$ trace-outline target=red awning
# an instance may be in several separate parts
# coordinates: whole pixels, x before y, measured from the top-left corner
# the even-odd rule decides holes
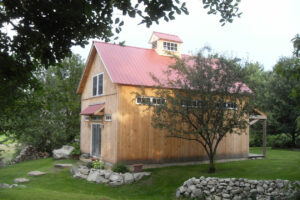
[[[90,105],[79,114],[84,115],[93,115],[98,112],[99,112],[104,109],[104,105],[106,104],[103,103],[101,104]]]

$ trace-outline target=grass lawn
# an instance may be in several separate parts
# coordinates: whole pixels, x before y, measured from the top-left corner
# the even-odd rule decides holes
[[[267,155],[268,159],[256,160],[251,160],[216,164],[217,172],[213,175],[207,173],[208,165],[180,166],[155,169],[151,169],[152,175],[137,183],[114,188],[100,184],[89,183],[85,180],[72,179],[68,169],[54,169],[53,164],[58,161],[51,159],[44,159],[33,161],[29,161],[12,166],[0,169],[0,183],[7,183],[12,184],[14,178],[21,177],[26,177],[27,172],[34,170],[47,171],[50,173],[40,177],[30,177],[31,181],[26,184],[28,188],[0,189],[0,199],[37,199],[42,200],[46,199],[57,200],[79,199],[83,200],[134,199],[175,199],[175,194],[176,188],[180,186],[187,178],[203,176],[228,177],[240,177],[252,179],[279,179],[300,180],[300,151],[278,150],[272,150],[268,149]],[[252,148],[250,153],[261,153],[261,148]],[[59,161],[62,162],[75,162],[71,160]]]

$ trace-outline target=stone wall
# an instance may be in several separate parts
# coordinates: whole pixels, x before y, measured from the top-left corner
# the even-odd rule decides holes
[[[235,200],[248,199],[248,198],[261,200],[276,199],[289,199],[296,194],[296,192],[300,190],[300,181],[296,181],[292,182],[287,180],[279,180],[281,179],[273,180],[251,180],[240,178],[226,178],[204,177],[202,176],[198,179],[194,178],[194,177],[184,182],[184,184],[177,189],[176,194],[177,199],[181,197],[196,199],[217,200],[224,200],[231,199]]]
[[[131,183],[136,182],[140,180],[145,176],[150,176],[151,172],[125,173],[120,173],[112,172],[111,170],[101,169],[90,169],[85,166],[79,166],[78,168],[74,166],[71,167],[70,173],[72,174],[73,178],[77,178],[86,179],[86,180],[91,182],[107,184],[111,186],[118,186]]]

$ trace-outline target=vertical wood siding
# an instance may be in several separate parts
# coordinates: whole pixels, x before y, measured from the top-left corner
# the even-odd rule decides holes
[[[139,161],[156,163],[178,161],[201,160],[206,159],[206,153],[199,143],[175,138],[167,138],[165,137],[167,133],[158,129],[154,129],[151,125],[151,111],[144,111],[148,107],[141,105],[137,105],[135,101],[135,96],[134,92],[140,92],[140,88],[131,86],[120,86],[119,92],[118,123],[118,146],[117,159],[118,161],[135,162]],[[229,135],[220,143],[217,155],[220,158],[224,158],[247,157],[249,150],[249,129],[244,130],[247,134],[238,135],[236,134]],[[146,88],[146,96],[154,96],[153,92],[150,88]]]
[[[104,113],[112,114],[112,121],[108,122],[103,121],[104,126],[102,129],[102,139],[101,156],[103,160],[113,163],[116,162],[116,148],[117,118],[117,108],[118,102],[117,94],[118,86],[112,83],[105,69],[103,64],[100,59],[100,58],[97,54],[92,58],[93,60],[90,64],[92,65],[87,78],[86,83],[83,90],[81,101],[81,110],[85,109],[89,105],[101,102],[105,102]],[[87,122],[84,120],[84,116],[81,116],[81,132],[80,136],[81,146],[81,151],[85,153],[90,153],[91,147],[91,122]],[[92,95],[92,76],[98,74],[104,72],[104,96],[94,97]]]

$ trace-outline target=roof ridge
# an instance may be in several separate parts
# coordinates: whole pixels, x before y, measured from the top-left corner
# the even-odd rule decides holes
[[[168,33],[166,33],[154,31],[152,32],[157,33],[173,36],[175,36],[179,37],[180,36]]]
[[[150,48],[139,47],[127,45],[122,46],[124,47],[127,47],[139,49],[150,50],[154,50]],[[106,44],[117,46],[121,46],[122,45],[116,44],[115,44],[107,42],[97,41],[92,41],[94,42]]]

